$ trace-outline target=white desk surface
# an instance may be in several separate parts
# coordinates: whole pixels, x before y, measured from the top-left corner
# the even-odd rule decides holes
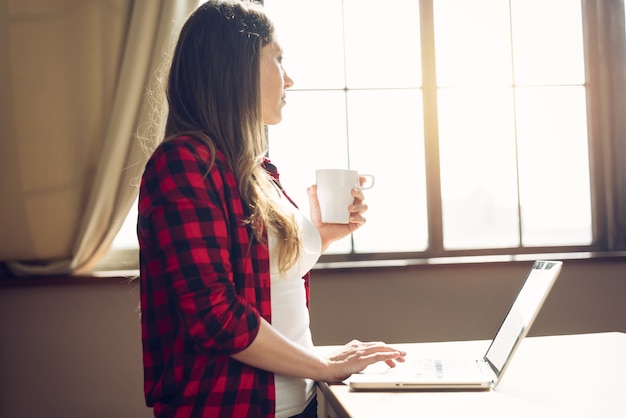
[[[576,418],[605,417],[626,418],[626,333],[604,333],[540,337],[527,337],[522,343],[497,387],[493,390],[482,392],[353,392],[344,384],[337,385],[319,384],[324,399],[339,417],[391,417],[395,418],[410,417],[487,417]],[[489,341],[466,341],[460,342],[405,344],[393,344],[416,356],[428,357],[430,353],[441,353],[455,357],[470,357],[481,358],[488,347]],[[331,347],[318,347],[322,351],[327,351]]]

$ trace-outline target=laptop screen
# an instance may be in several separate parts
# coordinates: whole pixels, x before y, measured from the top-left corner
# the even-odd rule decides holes
[[[494,372],[499,377],[516,349],[526,335],[552,287],[561,269],[562,261],[535,261],[515,299],[508,313],[496,334],[485,356],[486,360],[495,368]]]

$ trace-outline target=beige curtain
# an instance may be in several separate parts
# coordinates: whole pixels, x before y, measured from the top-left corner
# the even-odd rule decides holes
[[[87,270],[107,252],[137,194],[137,184],[146,156],[141,147],[142,133],[155,132],[150,122],[154,103],[146,93],[151,88],[156,88],[156,79],[175,41],[178,28],[197,4],[197,0],[0,0],[0,259],[15,275],[70,274]]]

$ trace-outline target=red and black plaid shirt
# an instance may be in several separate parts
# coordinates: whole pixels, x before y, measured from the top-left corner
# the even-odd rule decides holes
[[[180,137],[160,145],[149,160],[143,176],[139,198],[138,235],[140,250],[140,273],[144,383],[147,406],[153,406],[156,417],[273,417],[275,409],[274,374],[238,362],[229,356],[248,347],[257,335],[261,316],[271,322],[269,255],[267,247],[254,240],[252,231],[242,223],[246,215],[233,173],[222,154],[217,152],[215,166],[207,172],[210,159],[208,147],[196,138]],[[275,168],[266,160],[266,168],[278,179]],[[308,274],[304,281],[308,296]]]

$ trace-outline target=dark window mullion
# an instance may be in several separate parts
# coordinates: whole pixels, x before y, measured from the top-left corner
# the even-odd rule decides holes
[[[626,170],[623,159],[626,154],[626,102],[626,81],[625,77],[626,59],[626,39],[624,17],[624,2],[620,0],[611,0],[600,2],[593,0],[582,0],[582,7],[587,86],[587,109],[588,117],[591,188],[592,193],[594,244],[600,250],[626,250]]]

